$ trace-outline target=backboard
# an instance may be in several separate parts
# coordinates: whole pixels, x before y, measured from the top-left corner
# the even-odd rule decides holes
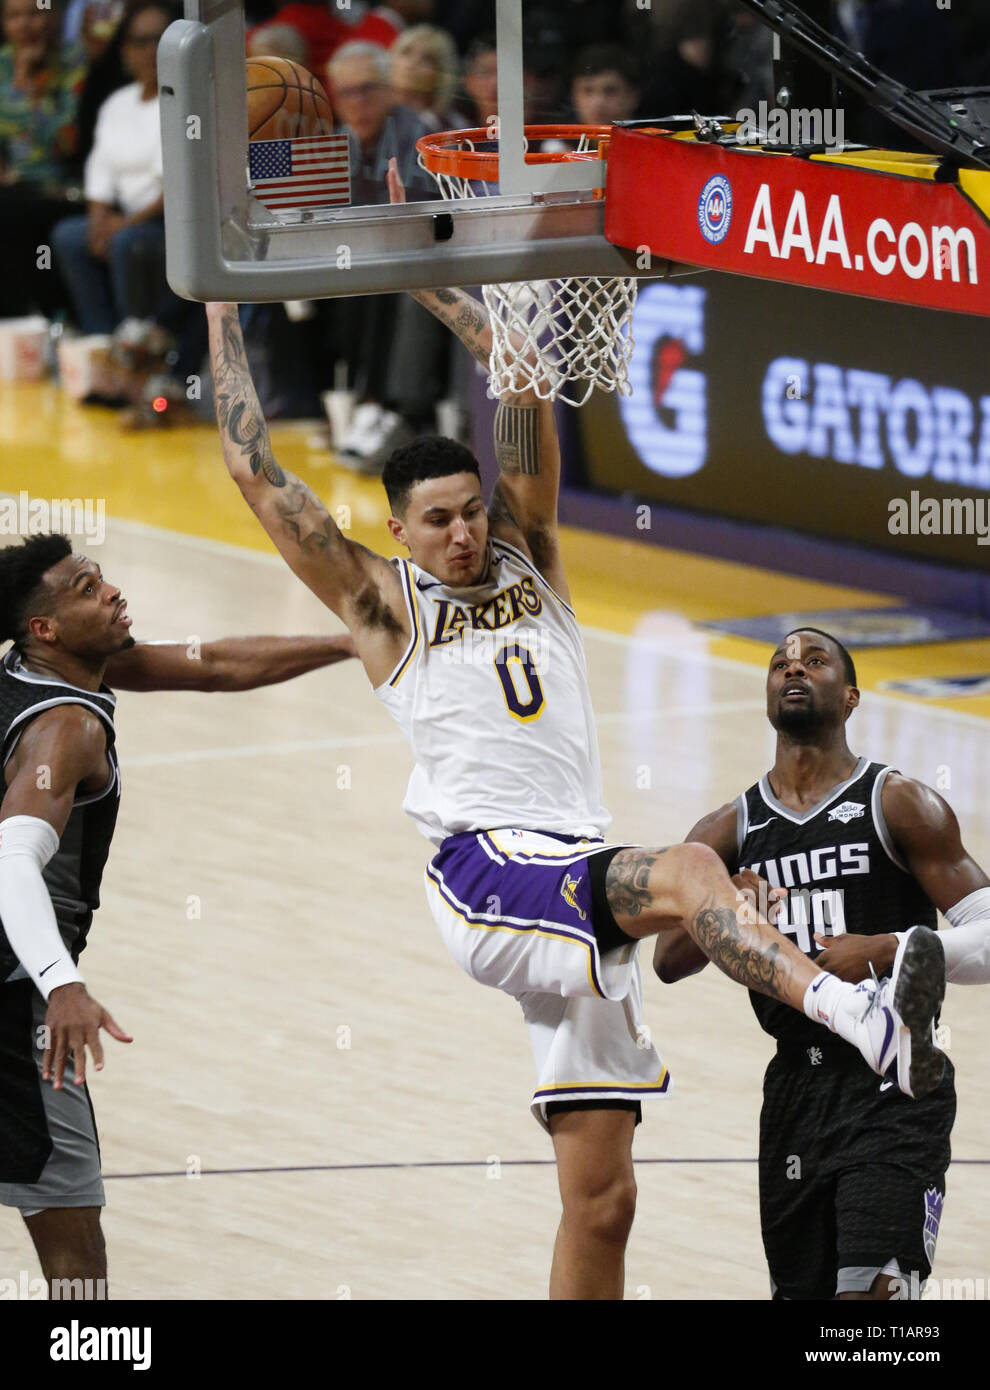
[[[524,156],[523,129],[533,70],[547,64],[531,64],[525,49],[526,10],[536,13],[532,0],[497,0],[498,113],[482,111],[499,137],[500,177],[497,194],[483,200],[438,201],[427,181],[414,200],[400,206],[372,202],[271,212],[250,193],[247,170],[248,135],[245,75],[245,25],[242,0],[186,0],[184,18],[171,26],[161,41],[158,55],[163,146],[168,281],[180,295],[199,300],[274,301],[458,285],[582,276],[664,276],[672,267],[611,244],[604,238],[604,167],[601,160],[534,166]]]

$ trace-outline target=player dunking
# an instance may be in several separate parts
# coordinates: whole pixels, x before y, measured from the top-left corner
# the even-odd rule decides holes
[[[411,558],[391,561],[344,537],[315,493],[277,464],[249,372],[236,305],[208,305],[217,415],[227,470],[291,568],[348,626],[375,693],[407,734],[416,760],[404,806],[437,851],[426,872],[430,905],[451,953],[472,978],[516,996],[528,1021],[539,1081],[531,1105],[553,1137],[563,1208],[551,1274],[551,1296],[619,1298],[635,1196],[631,1146],[640,1098],[666,1090],[668,1075],[652,1046],[642,1047],[637,940],[680,924],[724,973],[817,1020],[855,1045],[879,1073],[896,1063],[900,1085],[919,1094],[938,1084],[943,1059],[931,1043],[931,1021],[945,985],[937,936],[919,929],[900,947],[889,982],[857,988],[819,970],[766,922],[737,919],[738,896],[718,855],[702,844],[650,849],[607,847],[598,753],[580,630],[572,610],[557,541],[559,451],[552,407],[529,394],[504,398],[494,425],[501,474],[487,511],[481,497],[479,467],[470,451],[451,440],[421,439],[393,454],[382,475],[392,511],[388,531]],[[492,337],[486,315],[466,292],[443,290],[415,296],[487,363]]]
[[[811,960],[851,981],[891,967],[904,928],[916,922],[934,929],[939,909],[956,928],[943,941],[948,979],[968,983],[988,982],[987,945],[990,938],[990,880],[963,848],[956,819],[940,795],[884,765],[857,757],[849,750],[844,726],[859,702],[854,663],[838,640],[812,628],[791,632],[771,658],[767,687],[768,718],[777,732],[776,760],[770,772],[748,791],[699,822],[687,838],[712,846],[732,873],[739,867],[789,892],[775,923]],[[753,993],[752,1004],[762,1027],[777,1040],[777,1052],[767,1068],[760,1133],[760,1200],[763,1237],[775,1297],[793,1299],[915,1297],[930,1272],[944,1196],[955,1102],[951,1063],[936,1090],[914,1103],[874,1075],[856,1054],[772,999]],[[708,963],[683,931],[658,937],[653,965],[663,981],[674,982]]]
[[[194,661],[184,644],[134,643],[125,599],[91,559],[73,553],[67,537],[40,535],[0,550],[0,641],[14,640],[0,664],[0,1203],[21,1209],[53,1298],[106,1296],[106,1256],[99,1215],[105,1200],[94,1114],[85,1082],[87,1047],[98,1070],[103,1064],[100,1029],[122,1042],[132,1041],[88,992],[77,965],[91,926],[117,817],[120,787],[114,728],[115,697],[104,678],[118,688],[137,690],[245,690],[281,681],[354,655],[350,638],[242,638],[204,644]],[[63,1086],[63,1076],[71,1056],[75,1085]]]

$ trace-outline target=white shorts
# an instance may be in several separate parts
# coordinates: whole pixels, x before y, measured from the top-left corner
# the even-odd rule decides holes
[[[547,1127],[546,1104],[553,1101],[633,1101],[669,1091],[670,1078],[642,1021],[642,984],[635,942],[601,953],[595,936],[588,858],[610,847],[601,842],[520,830],[499,830],[449,836],[425,871],[430,907],[450,952],[470,977],[519,999],[529,1028],[539,1082],[531,1103],[536,1118]]]

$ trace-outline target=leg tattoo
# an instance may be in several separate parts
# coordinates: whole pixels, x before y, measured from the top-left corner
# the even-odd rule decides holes
[[[781,956],[781,944],[763,941],[760,926],[742,925],[733,909],[726,907],[705,907],[696,917],[691,934],[713,963],[732,979],[755,991],[786,1002],[786,983],[790,974],[787,958]]]
[[[622,851],[612,859],[606,872],[605,886],[607,899],[613,914],[622,913],[635,918],[651,908],[653,900],[649,884],[651,870],[664,850],[651,851],[630,849]]]

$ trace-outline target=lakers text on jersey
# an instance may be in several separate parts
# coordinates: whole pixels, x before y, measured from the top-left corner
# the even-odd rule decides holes
[[[439,846],[448,835],[506,825],[599,839],[611,820],[603,805],[600,763],[581,634],[573,612],[518,549],[494,539],[485,581],[466,590],[449,589],[410,561],[398,562],[412,630],[410,645],[390,676],[375,692],[408,738],[416,761],[403,805],[421,832]]]

